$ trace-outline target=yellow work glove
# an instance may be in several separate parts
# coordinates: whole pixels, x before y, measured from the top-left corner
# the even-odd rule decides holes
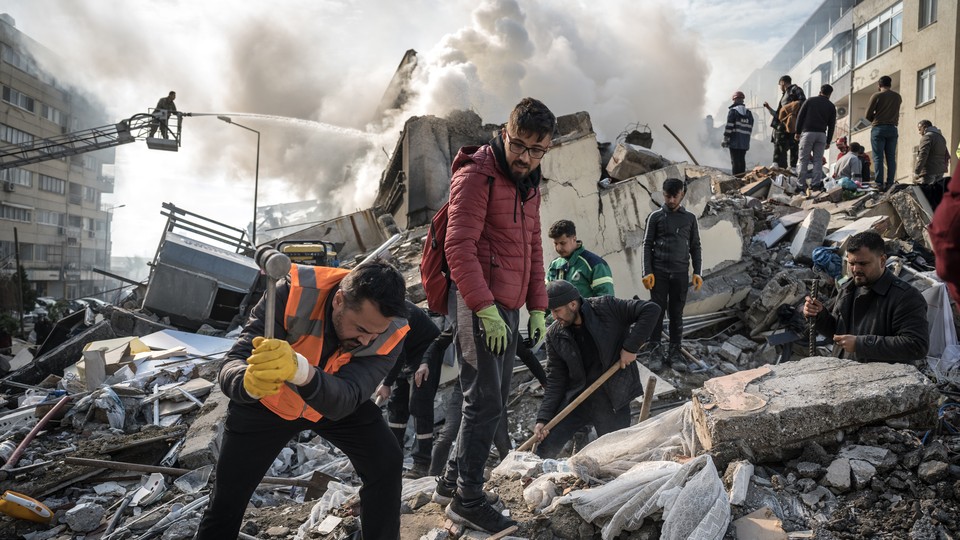
[[[261,398],[276,394],[280,391],[283,381],[266,381],[257,376],[255,372],[248,367],[243,378],[243,386],[247,393],[252,397],[259,400]]]
[[[654,286],[655,282],[655,278],[654,274],[650,273],[642,278],[642,284],[647,290],[651,290]]]
[[[501,354],[505,351],[507,343],[507,328],[505,323],[502,318],[496,305],[491,305],[476,312],[476,314],[479,318],[484,332],[487,346],[490,351],[497,355]]]
[[[695,292],[698,292],[701,288],[703,284],[703,278],[699,275],[698,274],[694,274],[692,278],[693,287]]]
[[[534,310],[529,312],[528,329],[528,336],[532,344],[538,343],[545,335],[546,329],[545,316],[545,312],[540,310]]]
[[[289,343],[280,339],[269,339],[258,336],[253,339],[254,350],[248,360],[248,371],[253,371],[255,375],[261,379],[269,381],[288,381],[296,385],[304,385],[309,378],[310,365],[304,357],[294,352]]]

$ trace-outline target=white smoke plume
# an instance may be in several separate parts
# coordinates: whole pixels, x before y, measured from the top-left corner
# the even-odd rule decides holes
[[[376,2],[293,0],[282,3],[168,0],[161,2],[35,0],[27,2],[0,2],[0,9],[17,19],[17,27],[60,56],[61,64],[52,67],[70,83],[105,105],[113,121],[144,111],[170,90],[176,90],[181,111],[235,114],[233,121],[261,131],[259,205],[316,199],[331,217],[371,205],[380,176],[405,120],[411,115],[443,115],[454,109],[472,109],[488,123],[503,123],[513,106],[526,95],[541,99],[558,115],[588,110],[600,141],[612,141],[629,123],[649,124],[655,138],[654,149],[675,160],[688,158],[661,126],[666,123],[696,152],[701,137],[710,66],[700,36],[684,26],[684,12],[670,0],[590,3],[573,0],[542,2],[509,0]],[[175,156],[130,144],[117,150],[117,201],[127,205],[115,213],[115,254],[152,254],[160,231],[159,202],[168,201],[242,228],[250,221],[255,136],[208,117],[185,118],[182,149]],[[411,82],[412,100],[382,123],[369,122],[405,50],[418,49],[420,61]],[[281,121],[244,116],[240,113],[290,117],[311,122]]]

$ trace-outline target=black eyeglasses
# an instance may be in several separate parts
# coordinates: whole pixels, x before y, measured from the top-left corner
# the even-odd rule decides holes
[[[522,155],[525,151],[533,159],[541,159],[549,150],[535,147],[528,147],[521,143],[513,140],[505,130],[504,132],[508,139],[508,146],[511,152],[518,155]]]

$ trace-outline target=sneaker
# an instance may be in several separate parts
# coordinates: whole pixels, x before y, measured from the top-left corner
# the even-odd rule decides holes
[[[456,483],[451,483],[442,475],[436,478],[437,482],[437,486],[431,497],[431,501],[443,506],[450,504],[457,492],[457,487]],[[501,501],[499,495],[493,492],[488,491],[484,491],[486,502],[491,505],[500,505]]]
[[[680,345],[670,344],[670,345],[664,356],[664,361],[672,364],[678,362],[683,363],[687,362],[680,350]]]
[[[463,501],[457,494],[445,509],[446,515],[454,522],[477,530],[495,534],[517,524],[517,522],[499,512],[483,498],[473,501]]]
[[[646,357],[644,364],[650,371],[658,371],[662,369],[663,365],[663,355],[664,349],[660,343],[651,343],[653,344],[648,344],[647,349],[641,354]]]

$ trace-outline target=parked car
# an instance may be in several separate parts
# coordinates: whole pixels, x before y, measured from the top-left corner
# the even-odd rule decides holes
[[[89,308],[96,312],[100,312],[102,308],[111,304],[102,300],[95,298],[89,297],[85,297],[78,300],[80,302],[85,302]]]

